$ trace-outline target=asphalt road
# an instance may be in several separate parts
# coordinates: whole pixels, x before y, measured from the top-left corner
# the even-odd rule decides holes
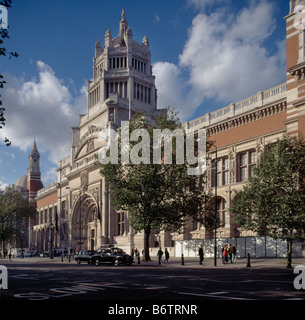
[[[12,306],[10,301],[23,303],[31,301],[42,302],[73,302],[77,305],[86,302],[99,305],[102,311],[110,317],[126,315],[129,311],[135,319],[145,315],[161,316],[183,314],[196,316],[205,311],[205,307],[220,306],[224,303],[240,303],[244,304],[261,303],[269,305],[276,302],[281,304],[299,300],[304,306],[305,294],[305,289],[298,290],[294,288],[293,281],[296,276],[291,269],[286,268],[286,260],[276,259],[259,259],[251,261],[251,267],[246,267],[247,263],[245,259],[232,264],[223,265],[219,259],[215,268],[213,259],[205,259],[202,266],[198,264],[197,259],[185,259],[184,266],[179,259],[171,259],[170,263],[159,265],[155,261],[139,264],[135,263],[131,266],[99,266],[84,264],[79,265],[72,261],[61,262],[60,257],[53,260],[46,258],[26,258],[24,259],[13,259],[12,263],[0,258],[0,265],[6,266],[8,274],[8,289],[0,289],[0,304],[7,303]],[[294,259],[293,266],[305,264],[305,259]]]

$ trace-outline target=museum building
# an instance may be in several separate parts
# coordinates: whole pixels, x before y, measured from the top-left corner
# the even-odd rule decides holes
[[[148,39],[145,34],[141,44],[134,40],[123,10],[118,36],[113,38],[110,30],[106,31],[103,49],[98,39],[95,45],[95,55],[93,59],[93,80],[88,82],[88,109],[86,114],[80,116],[78,126],[72,128],[72,143],[69,156],[60,162],[57,169],[58,177],[57,181],[41,189],[35,189],[37,205],[37,215],[35,221],[29,224],[28,247],[38,250],[48,250],[51,238],[53,248],[94,249],[104,245],[117,245],[129,253],[134,248],[143,249],[143,233],[134,231],[129,222],[128,211],[116,212],[112,206],[107,192],[107,184],[99,172],[99,166],[96,162],[96,153],[106,142],[99,138],[99,132],[110,128],[116,130],[124,120],[129,120],[134,113],[144,109],[145,113],[157,112],[157,91],[155,85],[155,78],[152,73],[151,58]],[[217,148],[217,163],[215,160],[216,148],[211,148],[211,164],[208,173],[208,185],[213,191],[216,184],[216,179],[212,179],[213,172],[217,174],[217,212],[220,223],[217,233],[218,239],[232,239],[256,236],[251,231],[237,229],[234,217],[229,209],[235,196],[235,190],[240,190],[251,175],[259,157],[269,143],[274,143],[285,134],[294,135],[305,135],[305,42],[304,29],[297,22],[305,0],[290,0],[289,14],[285,17],[286,25],[287,75],[286,82],[257,93],[252,96],[209,113],[182,125],[187,129],[204,129]],[[214,236],[196,221],[189,219],[185,225],[182,233],[159,231],[152,233],[150,241],[151,247],[163,246],[174,249],[174,243],[192,240],[210,239]],[[298,255],[305,255],[305,245],[299,242]],[[36,167],[36,180],[40,173]]]

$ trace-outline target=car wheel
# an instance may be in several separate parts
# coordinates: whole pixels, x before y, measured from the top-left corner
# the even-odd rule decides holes
[[[81,264],[81,261],[79,260],[76,261],[78,262],[76,263]]]
[[[120,261],[119,260],[115,260],[114,264],[115,266],[119,266],[120,265]]]
[[[96,267],[97,266],[99,266],[99,261],[97,259],[95,262]]]

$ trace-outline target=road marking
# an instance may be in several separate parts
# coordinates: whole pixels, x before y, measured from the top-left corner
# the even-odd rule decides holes
[[[206,294],[215,295],[227,294],[230,292],[210,292],[212,293],[208,293]]]
[[[243,298],[237,297],[225,296],[217,295],[213,295],[210,293],[203,294],[195,293],[179,292],[175,292],[178,294],[184,295],[197,296],[205,297],[216,298],[232,300],[256,300],[254,299]]]

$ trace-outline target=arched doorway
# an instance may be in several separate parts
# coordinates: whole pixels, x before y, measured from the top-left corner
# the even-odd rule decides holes
[[[97,209],[97,204],[94,198],[88,194],[84,194],[79,196],[77,200],[73,209],[72,221],[71,230],[71,247],[77,251],[82,250],[90,249],[91,250],[95,249],[97,240],[97,228],[98,224],[97,222],[98,218]]]

